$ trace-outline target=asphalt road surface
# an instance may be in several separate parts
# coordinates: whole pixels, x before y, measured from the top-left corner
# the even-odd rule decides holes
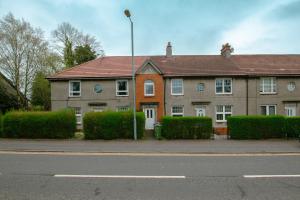
[[[26,200],[61,199],[108,199],[131,199],[156,199],[172,200],[181,199],[226,199],[230,200],[237,199],[262,199],[266,200],[285,199],[295,200],[300,198],[300,155],[279,156],[275,155],[262,156],[255,155],[251,156],[233,155],[218,156],[214,155],[194,156],[154,155],[150,156],[132,155],[72,155],[40,155],[12,154],[0,153],[0,199]],[[262,178],[261,175],[269,175]]]

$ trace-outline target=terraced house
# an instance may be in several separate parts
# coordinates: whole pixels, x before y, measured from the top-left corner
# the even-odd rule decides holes
[[[226,133],[226,117],[233,115],[273,115],[278,114],[292,116],[300,115],[300,55],[231,55],[233,49],[227,44],[223,45],[220,55],[172,55],[172,47],[169,42],[166,49],[166,55],[158,56],[135,56],[136,78],[136,90],[137,110],[144,111],[146,118],[146,129],[153,129],[154,123],[160,120],[162,116],[168,115],[175,116],[208,116],[213,118],[215,132],[221,134]],[[75,108],[79,128],[81,127],[83,114],[90,111],[100,112],[106,110],[124,111],[132,108],[133,102],[131,72],[131,56],[107,56],[71,68],[49,77],[51,84],[51,98],[53,110],[69,107]]]

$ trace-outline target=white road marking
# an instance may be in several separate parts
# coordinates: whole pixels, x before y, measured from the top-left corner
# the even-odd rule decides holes
[[[112,178],[129,179],[184,179],[187,177],[185,176],[144,176],[126,175],[81,175],[63,174],[55,174],[54,177],[65,178]]]
[[[61,152],[29,151],[10,151],[0,150],[0,154],[7,155],[43,155],[64,156],[127,156],[138,157],[136,156],[147,157],[254,157],[275,156],[300,156],[300,152],[280,153],[280,152],[258,153],[163,153],[147,152],[143,153],[127,152]]]
[[[247,178],[300,178],[300,174],[295,174],[297,175],[245,175],[242,177]]]

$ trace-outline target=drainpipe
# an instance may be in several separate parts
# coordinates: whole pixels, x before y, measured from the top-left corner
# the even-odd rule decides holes
[[[249,89],[248,76],[246,78],[246,115],[248,115],[249,105]]]
[[[164,117],[166,114],[166,83],[167,79],[164,79],[164,92],[163,90],[164,94]]]

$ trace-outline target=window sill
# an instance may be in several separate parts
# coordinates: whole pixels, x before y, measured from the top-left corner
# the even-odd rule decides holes
[[[154,95],[144,95],[144,97],[154,97],[156,95],[152,94]]]
[[[234,93],[214,93],[217,95],[232,95]]]
[[[260,92],[261,95],[277,95],[277,92]]]
[[[173,96],[184,96],[184,94],[170,94]]]
[[[226,120],[216,120],[216,123],[226,123],[228,121]]]
[[[130,95],[116,95],[116,97],[128,97]]]

